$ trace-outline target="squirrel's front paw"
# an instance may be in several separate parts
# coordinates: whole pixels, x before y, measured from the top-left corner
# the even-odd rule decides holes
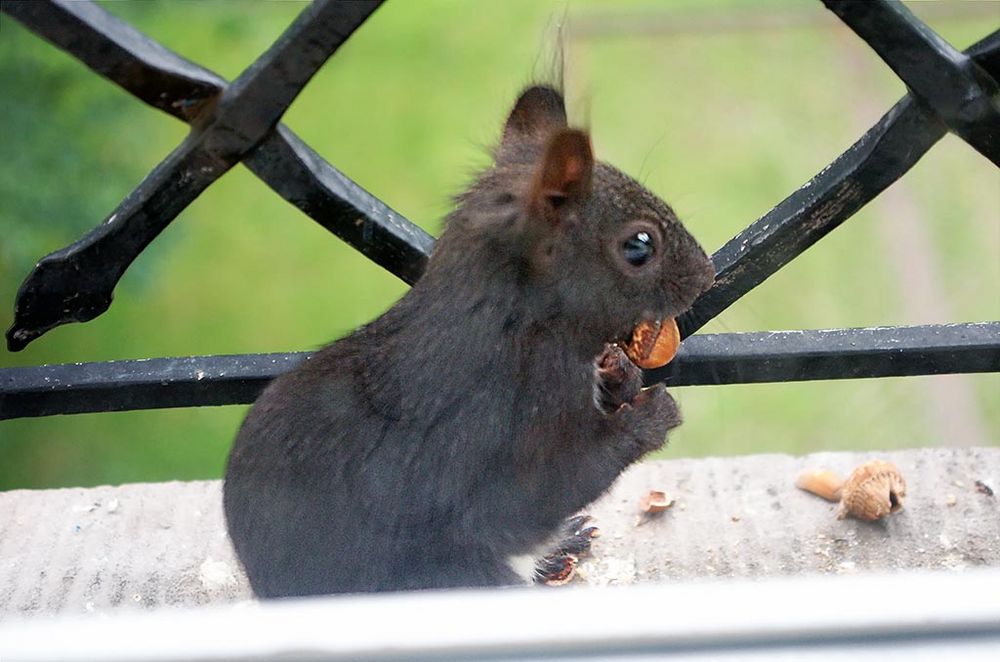
[[[642,389],[642,371],[627,356],[621,347],[615,344],[606,344],[603,353],[596,358],[596,370],[595,399],[602,410],[606,413],[613,413],[617,411],[625,404],[630,404]]]
[[[638,452],[642,454],[659,449],[665,444],[667,432],[681,425],[681,416],[676,402],[661,383],[640,390],[630,403],[624,404],[616,415]]]

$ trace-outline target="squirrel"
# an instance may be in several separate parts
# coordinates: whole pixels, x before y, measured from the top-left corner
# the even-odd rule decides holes
[[[644,320],[673,318],[714,282],[714,266],[668,205],[621,171],[594,159],[589,133],[568,126],[563,95],[553,87],[537,84],[521,93],[508,117],[491,166],[457,200],[422,278],[381,317],[323,348],[303,364],[271,382],[247,414],[229,455],[224,486],[224,509],[230,537],[255,593],[264,598],[336,593],[523,584],[539,569],[523,559],[544,555],[546,542],[567,532],[582,547],[595,530],[573,515],[603,494],[626,467],[665,444],[667,432],[681,423],[677,405],[661,383],[643,388],[642,371],[621,349],[631,330]]]

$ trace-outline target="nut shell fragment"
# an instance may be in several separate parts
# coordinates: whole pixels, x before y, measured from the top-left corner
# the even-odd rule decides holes
[[[804,471],[797,479],[795,484],[798,488],[811,493],[832,502],[841,501],[841,492],[844,481],[840,476],[831,471],[824,469]]]
[[[642,497],[640,501],[640,508],[645,513],[657,513],[662,512],[672,506],[673,500],[665,492],[654,490],[650,490],[647,494]]]
[[[668,319],[661,322],[647,320],[639,323],[633,331],[631,340],[625,351],[628,357],[638,366],[645,369],[663,367],[675,356],[680,343],[680,335],[675,319]]]
[[[899,470],[894,464],[879,460],[872,460],[857,468],[844,483],[838,517],[843,518],[849,515],[863,520],[874,521],[901,509],[906,490],[906,484]]]

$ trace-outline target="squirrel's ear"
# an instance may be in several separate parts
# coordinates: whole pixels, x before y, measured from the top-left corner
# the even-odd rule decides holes
[[[565,203],[589,195],[591,188],[594,160],[588,133],[574,129],[563,129],[552,136],[536,169],[532,186],[529,205],[533,211],[549,217]]]
[[[517,100],[506,122],[501,145],[513,140],[542,139],[556,130],[567,127],[567,120],[563,97],[556,89],[546,86],[534,86],[525,90]]]

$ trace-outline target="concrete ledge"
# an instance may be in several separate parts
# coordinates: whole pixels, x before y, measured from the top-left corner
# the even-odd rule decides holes
[[[920,450],[873,454],[825,453],[802,457],[779,455],[651,462],[638,465],[623,476],[606,497],[589,509],[603,531],[575,581],[594,585],[644,583],[682,578],[771,576],[775,575],[925,569],[959,570],[975,566],[1000,566],[1000,495],[990,496],[976,489],[975,481],[1000,489],[1000,448]],[[219,481],[202,481],[0,493],[0,619],[49,614],[139,610],[164,605],[184,606],[245,601],[252,596],[233,556],[222,523]],[[804,468],[823,466],[845,473],[872,457],[885,458],[898,464],[909,485],[904,510],[877,524],[835,519],[835,506],[794,488],[794,478]],[[638,499],[650,489],[661,489],[675,498],[674,506],[656,517],[639,519]]]

